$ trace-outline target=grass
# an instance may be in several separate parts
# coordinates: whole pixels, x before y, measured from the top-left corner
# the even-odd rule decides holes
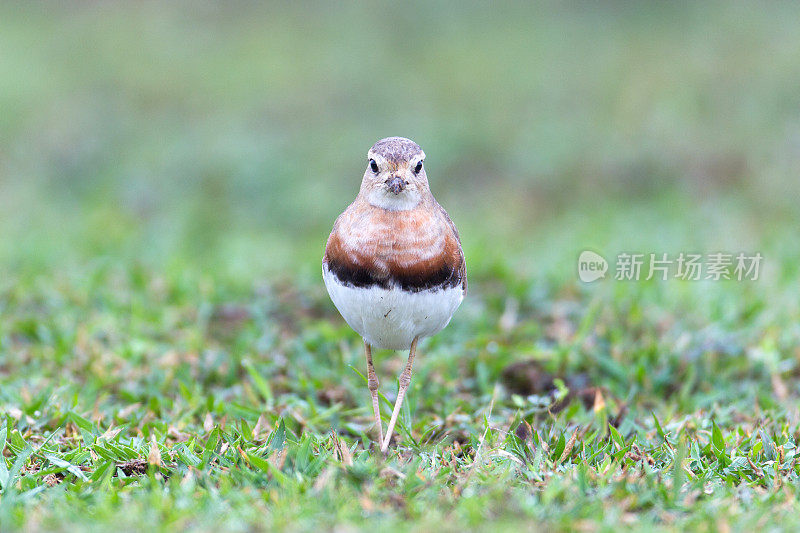
[[[189,8],[146,3],[0,9],[0,92],[0,476],[0,530],[142,530],[407,529],[700,530],[795,529],[799,526],[800,340],[797,151],[800,37],[795,6],[774,4],[755,10],[739,4],[571,7],[542,5],[494,10],[438,4],[350,8],[253,6]],[[366,150],[379,136],[406,134],[423,144],[434,191],[462,231],[471,292],[447,329],[422,344],[396,445],[386,458],[372,449],[371,412],[361,342],[339,317],[321,286],[319,260],[332,221],[355,194]],[[584,248],[602,253],[761,252],[766,259],[758,282],[577,281],[574,263]],[[376,360],[387,415],[404,355],[378,351]]]
[[[487,522],[511,528],[530,520],[558,528],[630,525],[674,528],[760,525],[768,508],[770,521],[788,527],[796,521],[798,488],[797,315],[785,324],[773,320],[764,300],[745,306],[728,305],[725,288],[709,300],[719,311],[705,319],[684,310],[670,289],[629,285],[618,294],[553,294],[537,282],[491,276],[498,289],[479,283],[450,328],[424,345],[401,428],[401,444],[385,459],[370,448],[370,412],[359,341],[336,316],[319,287],[278,286],[247,290],[190,276],[160,277],[146,271],[100,268],[81,280],[66,279],[53,286],[22,283],[3,291],[4,417],[0,438],[2,447],[0,516],[4,524],[68,530],[85,525],[88,512],[95,527],[228,529],[333,527],[340,523],[432,527],[444,519],[454,527],[477,527]],[[378,363],[385,390],[395,390],[386,376],[399,373],[402,356],[381,356]]]

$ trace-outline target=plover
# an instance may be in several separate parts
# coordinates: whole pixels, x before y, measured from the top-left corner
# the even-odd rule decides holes
[[[381,451],[388,449],[403,400],[410,383],[413,363],[418,340],[435,334],[445,327],[464,298],[467,289],[466,266],[458,232],[453,222],[431,193],[424,166],[425,153],[417,144],[407,138],[391,137],[377,141],[369,151],[367,166],[356,200],[337,218],[327,242],[323,263],[323,279],[332,301],[347,323],[363,338],[367,363],[367,375]],[[378,394],[378,381],[372,360],[372,347],[395,350],[410,350],[407,363],[400,376],[397,397],[385,435],[383,434]]]

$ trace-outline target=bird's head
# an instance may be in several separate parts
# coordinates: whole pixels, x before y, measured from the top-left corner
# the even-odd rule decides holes
[[[361,193],[372,205],[394,211],[414,208],[430,191],[423,163],[425,155],[421,148],[411,140],[401,137],[390,137],[381,140],[374,144],[368,153],[367,167],[361,185]]]

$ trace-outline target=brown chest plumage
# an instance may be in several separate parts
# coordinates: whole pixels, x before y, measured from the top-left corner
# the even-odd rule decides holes
[[[401,211],[391,211],[357,200],[338,218],[328,240],[323,261],[331,272],[344,284],[359,287],[378,286],[382,288],[397,286],[412,292],[461,286],[466,290],[465,262],[457,230],[442,207],[434,201],[422,203],[414,209]]]

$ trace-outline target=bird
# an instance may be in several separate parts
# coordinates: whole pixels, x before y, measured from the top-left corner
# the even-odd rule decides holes
[[[322,265],[323,280],[331,300],[348,325],[363,338],[367,367],[367,382],[370,393],[381,452],[387,453],[401,406],[410,383],[418,342],[437,333],[447,326],[467,292],[466,262],[458,230],[443,207],[436,201],[430,189],[424,163],[425,153],[418,144],[404,137],[388,137],[378,141],[368,150],[366,167],[357,197],[336,220],[326,244]],[[374,367],[372,348],[409,351],[407,362],[399,377],[397,397],[384,435],[378,395],[379,383]]]

